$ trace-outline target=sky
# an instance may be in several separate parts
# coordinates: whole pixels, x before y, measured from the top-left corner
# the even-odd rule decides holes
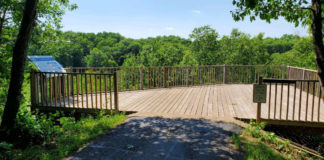
[[[279,37],[285,34],[296,34],[302,36],[308,36],[307,28],[300,27],[295,28],[294,24],[288,23],[282,18],[276,21],[272,21],[270,24],[260,20],[250,22],[247,17],[245,21],[235,22],[232,17],[230,11],[236,9],[232,4],[232,0],[70,0],[78,5],[78,9],[71,11],[67,11],[62,20],[63,31],[90,32],[96,33],[105,31],[108,32],[117,32],[128,38],[142,38],[153,37],[161,35],[174,35],[187,38],[194,28],[209,25],[217,31],[221,36],[230,34],[233,28],[237,28],[241,31],[251,34],[253,36],[263,32],[266,37]]]

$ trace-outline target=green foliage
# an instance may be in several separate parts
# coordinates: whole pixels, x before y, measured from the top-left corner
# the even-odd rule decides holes
[[[242,138],[241,137],[241,141],[243,144],[243,148],[246,155],[246,159],[314,159],[311,156],[298,150],[294,149],[290,146],[290,141],[286,139],[284,140],[281,139],[272,132],[268,132],[263,130],[266,124],[262,123],[259,124],[251,120],[249,125],[243,132],[241,136],[242,137],[244,137],[242,142]],[[273,149],[270,148],[274,148],[277,151],[281,153],[282,154],[279,154],[275,153]],[[271,157],[275,157],[276,158],[271,158]]]
[[[12,155],[12,151],[13,145],[6,142],[1,142],[0,145],[0,159],[6,160],[4,159],[12,159],[13,157]]]
[[[255,122],[251,121],[248,128],[246,130],[251,136],[259,139],[254,139],[244,134],[240,135],[234,133],[231,138],[234,144],[238,149],[243,150],[244,154],[244,159],[252,160],[253,159],[264,160],[281,159],[285,159],[280,153],[274,152],[276,151],[270,147],[272,146],[269,146],[261,142],[259,137],[263,137],[260,135],[262,135],[261,131],[264,127],[264,124],[256,124]]]
[[[266,124],[262,123],[259,124],[252,120],[251,120],[249,125],[247,129],[252,136],[256,138],[262,137],[262,135],[261,131],[264,129],[265,125]]]
[[[192,34],[189,35],[190,37],[193,41],[191,45],[192,50],[193,54],[200,65],[211,65],[216,63],[217,65],[217,62],[221,56],[217,51],[219,46],[218,42],[219,34],[213,29],[209,26],[202,26],[204,27],[195,28],[192,33]]]
[[[239,149],[241,149],[241,145],[242,145],[240,140],[240,136],[238,134],[234,133],[231,137],[232,141],[233,141],[235,146]]]
[[[301,67],[306,67],[312,69],[316,69],[315,56],[312,45],[312,40],[309,38],[299,38],[295,40],[293,41],[295,41],[293,46],[292,49],[286,52],[282,53],[275,53],[271,55],[271,63],[274,65],[283,65],[283,64],[292,66]]]
[[[22,149],[14,149],[9,146],[13,146],[6,143],[0,145],[0,149],[6,149],[7,153],[0,153],[0,159],[2,155],[6,159],[57,159],[61,159],[66,156],[70,153],[76,150],[85,144],[90,140],[96,137],[105,133],[112,128],[124,121],[126,117],[124,114],[120,114],[106,115],[101,114],[98,118],[94,118],[90,117],[86,118],[82,118],[79,122],[75,122],[73,118],[68,118],[64,117],[59,119],[61,126],[57,126],[50,124],[46,124],[47,127],[53,127],[56,133],[50,137],[52,141],[47,141],[40,145],[31,145],[26,148]]]
[[[264,38],[262,33],[254,36],[241,32],[237,29],[233,29],[230,35],[220,36],[214,29],[209,26],[204,26],[194,29],[189,39],[182,38],[174,36],[160,36],[153,38],[138,39],[138,40],[126,38],[117,33],[105,32],[95,34],[93,33],[63,32],[50,29],[43,30],[40,28],[36,29],[39,35],[34,37],[29,50],[29,54],[40,55],[53,55],[64,67],[74,66],[93,67],[130,66],[161,66],[188,65],[192,66],[199,65],[238,64],[245,65],[268,64],[284,64],[293,65],[310,68],[314,68],[313,55],[314,55],[310,39],[292,35],[284,35],[279,38]],[[294,59],[294,62],[287,59],[298,54],[300,58]],[[298,49],[298,45],[306,46]]]
[[[309,21],[311,12],[310,12],[301,8],[308,8],[310,2],[306,0],[233,0],[232,2],[235,7],[236,5],[236,10],[230,11],[235,21],[244,20],[245,16],[249,16],[250,21],[253,21],[259,18],[269,23],[273,20],[277,20],[279,17],[283,17],[289,22],[293,23],[297,26],[301,24],[304,25],[309,24]]]
[[[180,63],[180,65],[187,66],[197,66],[198,64],[198,62],[192,54],[192,53],[188,51],[187,53],[186,51]]]
[[[284,160],[285,158],[281,155],[280,154],[275,152],[272,148],[262,143],[258,142],[248,142],[244,144],[244,147],[245,159],[252,160],[256,159],[259,160],[274,160],[272,159],[280,160]]]
[[[96,48],[95,48],[90,51],[90,54],[85,57],[87,65],[89,66],[96,67],[113,67],[117,66],[116,62],[113,59],[112,55],[109,53],[104,53],[100,50]]]

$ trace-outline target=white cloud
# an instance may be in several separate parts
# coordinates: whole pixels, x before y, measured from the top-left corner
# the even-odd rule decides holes
[[[199,10],[192,10],[192,13],[199,14],[202,12]]]
[[[165,29],[171,31],[176,29],[172,27],[166,27]]]

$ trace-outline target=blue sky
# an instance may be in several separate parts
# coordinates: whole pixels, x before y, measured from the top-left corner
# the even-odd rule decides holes
[[[126,37],[131,38],[139,38],[154,37],[160,35],[175,35],[187,38],[194,28],[206,25],[210,25],[221,35],[228,35],[233,28],[237,28],[241,31],[248,33],[252,35],[256,35],[261,32],[265,33],[265,37],[279,37],[284,34],[297,34],[301,36],[308,36],[307,28],[300,27],[295,28],[293,24],[285,22],[285,20],[281,19],[272,22],[271,24],[258,20],[251,23],[249,20],[239,22],[235,22],[231,16],[230,11],[235,8],[232,4],[232,0],[112,0],[70,0],[78,5],[78,9],[71,12],[67,12],[63,19],[62,23],[64,32],[70,30],[84,32],[92,32],[96,33],[105,31],[110,32],[117,32]]]

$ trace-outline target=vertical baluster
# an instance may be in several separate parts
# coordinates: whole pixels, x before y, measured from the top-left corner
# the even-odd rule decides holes
[[[79,108],[79,74],[77,69],[76,78],[76,91],[77,99],[76,97],[77,108]]]
[[[110,74],[109,81],[109,87],[110,95],[109,93],[110,97],[110,108],[112,111],[112,86],[111,82],[112,84],[111,76]]]
[[[287,105],[286,116],[286,120],[288,120],[289,107],[289,103],[290,89],[290,83],[288,83],[287,86],[288,89],[287,94]]]
[[[275,83],[275,95],[274,108],[274,118],[272,119],[276,119],[276,110],[277,96],[277,83]]]
[[[73,83],[74,77],[74,73],[72,73],[71,76],[71,89],[72,99],[72,103],[74,109],[75,107],[75,103],[74,90],[74,81]]]
[[[271,100],[271,88],[272,84],[270,81],[269,92],[269,99],[268,104],[269,102],[268,107],[268,119],[270,119],[270,114]]]
[[[107,101],[108,103],[107,94],[107,75],[104,75],[104,83],[105,97],[105,102],[104,100],[105,104],[105,109],[107,110],[108,109],[107,104],[108,104]]]
[[[35,100],[36,106],[40,105],[39,104],[38,98],[39,94],[38,96],[39,92],[38,94],[38,87],[39,89],[38,84],[38,77],[39,73],[37,72],[35,72],[34,76],[33,74],[35,89],[34,87],[35,91],[34,89],[35,93],[35,96],[34,94],[35,97],[34,96]]]
[[[314,117],[313,118],[314,114],[314,109],[315,95],[315,86],[316,82],[313,82],[313,86],[312,90],[313,88],[312,96],[313,94],[312,99],[312,107],[311,111],[312,109],[311,116],[311,121],[313,121]]]
[[[58,92],[59,102],[59,106],[62,106],[62,98],[61,95],[62,97],[61,92],[62,86],[61,81],[61,77],[59,73],[58,74],[57,78],[58,80]]]
[[[86,108],[89,108],[88,99],[88,84],[87,80],[88,82],[87,78],[87,74],[85,72],[84,78],[85,76],[85,87],[86,101]]]
[[[307,82],[307,89],[306,102],[306,106],[305,117],[305,121],[307,121],[308,115],[308,108],[309,94],[309,86],[310,82]]]
[[[300,122],[301,113],[301,109],[302,95],[303,87],[303,83],[304,82],[300,81],[300,91],[299,102],[299,106],[298,119]]]
[[[82,86],[83,80],[83,73],[80,73],[80,80],[81,94],[81,107],[84,108],[84,98],[83,95],[84,97],[83,92],[84,92],[83,89],[83,84]]]
[[[101,83],[102,79],[102,75],[100,73],[99,78],[99,85],[100,91],[99,89],[100,97],[100,109],[102,109],[102,81]]]
[[[41,85],[41,102],[42,106],[45,106],[45,89],[44,78],[43,74],[39,74],[40,79],[41,83],[40,81]]]
[[[65,75],[66,74],[62,73],[62,81],[63,83],[62,87],[63,101],[63,106],[66,107],[66,99],[65,92],[66,94],[65,90],[66,86],[65,81]]]
[[[69,80],[70,81],[69,77],[70,77],[68,73],[66,76],[66,81],[67,85],[66,89],[67,87],[67,94],[66,92],[67,96],[67,99],[68,107],[70,107],[70,88],[69,90],[70,86]]]
[[[57,88],[56,75],[57,74],[53,73],[53,80],[54,84],[53,88],[54,92],[54,103],[56,107],[57,105]]]
[[[90,76],[90,91],[91,99],[90,97],[91,103],[91,108],[94,108],[93,103],[94,105],[93,100],[93,82],[92,78],[93,74],[88,75]]]
[[[151,81],[150,83],[151,79],[150,66],[149,68],[148,66],[148,88],[151,88]]]
[[[49,74],[45,73],[44,73],[44,77],[45,91],[45,98],[46,106],[49,106],[49,93],[48,95],[49,90],[48,92],[49,88],[47,78],[48,76],[47,75]]]
[[[95,78],[95,84],[94,82],[95,86],[94,85],[95,89],[95,108],[98,109],[98,102],[97,104],[98,100],[97,97],[98,99],[97,94],[98,94],[97,89],[97,74],[94,74]]]
[[[293,115],[292,120],[294,120],[295,115],[295,111],[296,97],[296,93],[297,83],[295,82],[294,88],[294,92],[293,105],[293,113],[292,117]]]
[[[318,111],[317,120],[319,123],[320,119],[320,108],[321,100],[322,96],[321,98],[322,95],[321,94],[322,90],[321,92],[322,89],[320,84],[317,86],[319,86],[318,89],[319,87],[318,91],[319,89],[318,93],[319,91],[318,98]]]
[[[280,110],[279,114],[279,118],[281,121],[282,115],[282,103],[283,99],[282,101],[283,97],[283,83],[281,83],[281,88],[280,101],[280,108],[279,112]]]

